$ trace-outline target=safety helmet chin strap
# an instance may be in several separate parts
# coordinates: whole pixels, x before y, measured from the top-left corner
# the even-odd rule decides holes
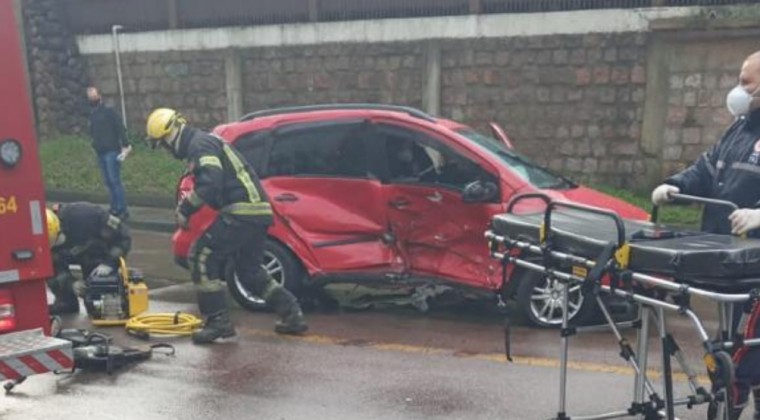
[[[184,124],[181,124],[172,129],[172,132],[167,136],[165,141],[175,155],[179,155],[180,141],[181,136],[185,126]]]

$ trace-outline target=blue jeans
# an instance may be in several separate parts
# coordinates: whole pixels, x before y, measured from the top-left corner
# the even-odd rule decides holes
[[[120,152],[108,152],[98,155],[98,159],[104,183],[108,189],[110,194],[110,212],[117,215],[123,215],[127,209],[124,189],[122,184],[120,172],[121,168],[121,163],[117,158]]]

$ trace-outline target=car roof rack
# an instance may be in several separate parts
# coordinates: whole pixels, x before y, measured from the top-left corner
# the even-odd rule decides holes
[[[309,112],[339,110],[368,110],[389,111],[405,113],[413,117],[419,118],[431,122],[435,122],[435,118],[428,114],[420,110],[411,107],[394,105],[378,104],[345,103],[347,104],[328,104],[277,108],[259,111],[247,114],[239,119],[240,122],[253,120],[259,118],[277,115],[305,112]]]

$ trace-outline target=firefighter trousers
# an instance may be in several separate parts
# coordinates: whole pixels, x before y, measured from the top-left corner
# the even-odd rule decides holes
[[[260,223],[241,221],[231,216],[221,214],[195,243],[191,248],[189,257],[191,276],[199,294],[209,294],[222,292],[224,288],[224,278],[227,265],[231,259],[234,263],[235,272],[243,286],[266,301],[273,291],[279,287],[271,277],[262,267],[263,256],[268,226]]]

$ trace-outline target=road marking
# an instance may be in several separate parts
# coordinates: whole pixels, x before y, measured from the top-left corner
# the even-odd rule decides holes
[[[287,339],[288,340],[321,345],[348,346],[366,348],[381,351],[465,358],[508,364],[504,353],[465,353],[450,349],[410,345],[398,343],[385,343],[341,338],[311,334],[300,336],[284,336],[270,331],[266,331],[249,328],[238,328],[239,332],[252,336]],[[634,376],[635,372],[631,367],[599,363],[571,361],[567,363],[569,369],[579,371],[595,373],[607,373],[626,376]],[[530,366],[552,368],[559,368],[560,360],[552,358],[513,356],[513,364],[521,366]],[[647,369],[647,375],[650,380],[661,378],[661,372],[653,369]],[[681,372],[677,372],[673,374],[674,381],[687,382],[687,374]],[[710,383],[708,375],[697,375],[698,382],[705,385]]]

